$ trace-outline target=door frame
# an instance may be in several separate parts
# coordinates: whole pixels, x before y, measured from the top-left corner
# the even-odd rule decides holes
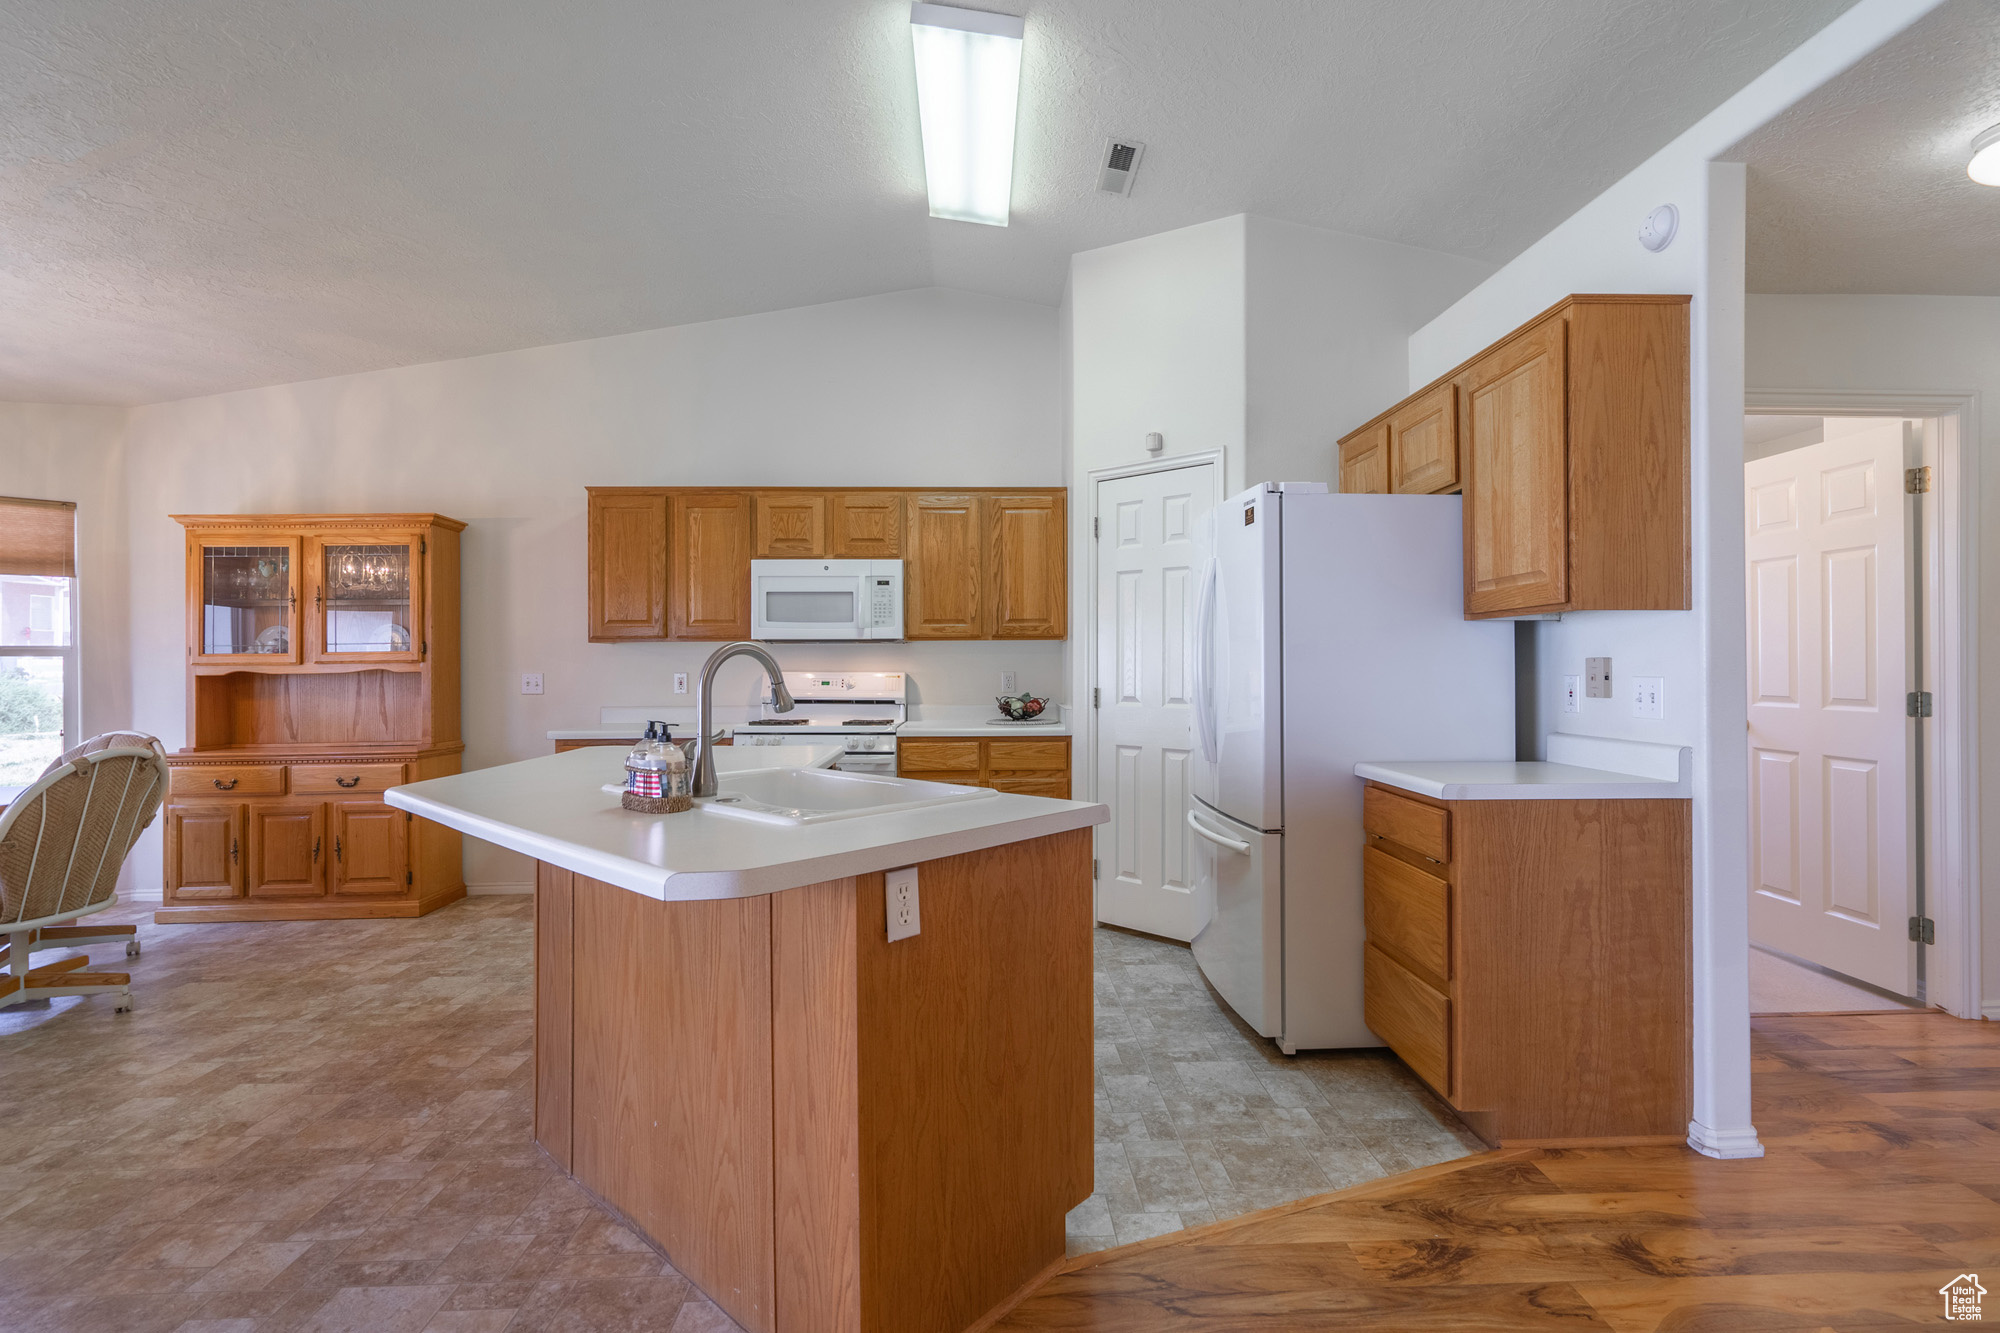
[[[1084,718],[1081,734],[1084,740],[1081,770],[1087,800],[1100,801],[1097,764],[1098,712],[1089,692],[1098,682],[1099,601],[1098,596],[1098,537],[1094,532],[1083,534],[1088,557],[1079,563],[1083,571],[1082,603],[1086,613],[1080,624],[1085,637],[1078,707]],[[1088,505],[1072,520],[1079,524],[1096,519],[1099,509],[1099,487],[1104,482],[1213,464],[1213,506],[1219,506],[1227,497],[1225,448],[1218,447],[1087,471]],[[1096,911],[1097,863],[1102,859],[1096,848],[1097,830],[1093,830],[1093,921]],[[1072,775],[1074,784],[1079,766],[1073,746]]]
[[[1745,414],[1925,418],[1938,424],[1923,437],[1923,461],[1934,470],[1934,482],[1922,506],[1922,560],[1925,600],[1931,611],[1923,620],[1924,686],[1934,693],[1932,744],[1925,747],[1923,769],[1925,910],[1937,924],[1938,943],[1927,954],[1927,1002],[1963,1019],[2000,1018],[2000,1004],[1986,1006],[1982,993],[1979,810],[1979,673],[1978,648],[1979,450],[1965,443],[1980,439],[1977,395],[1873,390],[1745,390]]]

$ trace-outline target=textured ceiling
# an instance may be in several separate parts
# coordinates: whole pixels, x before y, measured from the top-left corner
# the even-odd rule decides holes
[[[2000,294],[2000,188],[1977,185],[1965,175],[1973,136],[2000,120],[2000,6],[1989,0],[1951,0],[1744,140],[1727,156],[1748,164],[1748,289],[1757,293]]]
[[[508,0],[9,0],[0,24],[0,400],[140,402],[597,336],[933,284],[1053,304],[1071,253],[1244,210],[1499,261],[1510,257],[1846,8],[1850,0],[1244,0],[993,0],[1028,17],[1013,226],[997,229],[926,218],[904,0]],[[1095,193],[1096,155],[1109,135],[1141,138],[1148,148],[1131,198]]]

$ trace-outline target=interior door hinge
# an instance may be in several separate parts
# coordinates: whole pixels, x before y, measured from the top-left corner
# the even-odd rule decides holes
[[[1922,466],[1905,470],[1905,489],[1908,494],[1928,493],[1931,489],[1932,481],[1932,467]]]
[[[1101,537],[1101,519],[1093,516],[1093,538]]]
[[[1933,919],[1926,917],[1913,917],[1909,918],[1908,930],[1910,941],[1932,946],[1935,942],[1935,924]]]
[[[1092,877],[1093,881],[1097,881],[1100,877],[1100,861],[1093,857],[1092,864]]]
[[[1926,691],[1913,691],[1906,696],[1906,716],[1913,718],[1925,718],[1933,716],[1933,695]]]
[[[1100,689],[1097,687],[1092,687],[1092,707],[1095,709],[1100,707]]]

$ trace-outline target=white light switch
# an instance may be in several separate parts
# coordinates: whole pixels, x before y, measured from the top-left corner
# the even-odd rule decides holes
[[[539,695],[544,693],[543,678],[542,673],[523,673],[521,677],[521,693],[525,695]]]
[[[1612,659],[1608,657],[1586,658],[1586,698],[1613,698],[1612,683]]]
[[[1564,698],[1562,711],[1567,714],[1577,714],[1581,712],[1581,701],[1583,694],[1583,677],[1579,674],[1570,674],[1563,677],[1564,687]]]
[[[1663,677],[1635,676],[1632,680],[1632,713],[1633,717],[1658,719],[1663,718]]]
[[[918,871],[915,866],[889,871],[885,874],[885,892],[887,915],[887,941],[894,942],[920,934],[920,921],[918,895]]]

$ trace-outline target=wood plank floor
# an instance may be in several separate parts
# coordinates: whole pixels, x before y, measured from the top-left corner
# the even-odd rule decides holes
[[[1941,1287],[1964,1271],[2000,1279],[2000,1024],[1958,1021],[1935,1013],[1763,1016],[1753,1022],[1755,1120],[1768,1154],[1758,1161],[1717,1162],[1680,1148],[1498,1151],[1246,1217],[1076,1259],[995,1326],[999,1329],[1226,1333],[1235,1330],[1613,1330],[1617,1333],[1896,1329],[1942,1321]]]

